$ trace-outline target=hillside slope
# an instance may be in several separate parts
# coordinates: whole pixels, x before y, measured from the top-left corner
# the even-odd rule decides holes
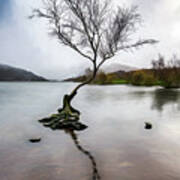
[[[39,76],[29,71],[28,71],[18,68],[3,64],[0,64],[0,81],[46,81],[48,80],[43,77]]]

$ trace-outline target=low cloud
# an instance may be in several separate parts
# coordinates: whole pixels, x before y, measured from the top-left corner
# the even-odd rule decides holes
[[[7,21],[0,21],[0,45],[1,49],[0,52],[0,63],[4,63],[17,66],[34,71],[35,72],[50,78],[62,78],[77,74],[83,71],[82,69],[90,65],[90,63],[70,49],[59,45],[57,40],[48,36],[48,29],[45,23],[38,19],[30,20],[26,17],[31,13],[31,8],[40,5],[37,0],[29,0],[25,2],[22,0],[14,0],[11,8],[13,16]],[[160,41],[160,43],[154,46],[144,47],[133,53],[119,53],[119,55],[113,59],[113,61],[134,66],[145,67],[149,66],[152,59],[157,57],[158,53],[163,53],[168,59],[173,53],[179,54],[180,40],[180,36],[179,32],[180,28],[180,2],[174,1],[169,2],[169,0],[152,0],[151,3],[146,0],[130,0],[128,4],[135,4],[139,6],[139,11],[141,12],[143,20],[143,24],[136,37],[154,38]],[[124,4],[128,3],[124,0]]]

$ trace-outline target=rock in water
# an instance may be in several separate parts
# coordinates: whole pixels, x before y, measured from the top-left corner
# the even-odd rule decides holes
[[[152,124],[148,122],[145,122],[145,129],[152,129]]]
[[[29,139],[29,142],[34,143],[39,143],[41,140],[41,138],[36,138],[34,139]]]

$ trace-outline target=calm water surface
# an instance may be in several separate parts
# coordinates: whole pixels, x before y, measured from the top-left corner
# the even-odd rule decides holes
[[[46,116],[54,112],[61,104],[64,93],[68,93],[76,85],[71,83],[0,83],[0,180],[100,180],[180,180],[180,91],[176,90],[165,90],[158,88],[145,88],[126,86],[88,86],[80,90],[80,92],[73,102],[74,107],[81,111],[81,121],[90,127],[84,131],[71,133],[60,131],[53,131],[42,126],[37,120]],[[144,130],[144,122],[149,122],[153,124],[152,130]],[[31,138],[38,138],[42,138],[41,143],[33,144],[28,141]]]

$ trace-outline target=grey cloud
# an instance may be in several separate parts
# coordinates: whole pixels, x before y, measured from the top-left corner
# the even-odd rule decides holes
[[[28,20],[27,17],[31,11],[31,7],[37,7],[40,5],[37,0],[29,0],[25,2],[22,0],[14,0],[15,3],[13,11],[13,20],[0,26],[0,45],[1,49],[0,54],[0,62],[1,62],[29,69],[39,74],[52,78],[62,78],[77,74],[83,71],[83,69],[90,65],[88,61],[69,49],[59,45],[56,39],[51,38],[47,35],[48,29],[45,23],[43,23],[39,20]],[[145,47],[133,53],[121,53],[111,61],[142,67],[146,67],[150,65],[150,61],[160,53],[165,54],[168,58],[174,53],[179,53],[180,37],[179,33],[180,25],[179,21],[180,17],[180,1],[158,0],[129,0],[128,4],[136,4],[139,6],[139,10],[143,18],[143,25],[136,37],[154,38],[160,40],[160,43],[152,47]],[[121,2],[127,4],[126,0]]]

